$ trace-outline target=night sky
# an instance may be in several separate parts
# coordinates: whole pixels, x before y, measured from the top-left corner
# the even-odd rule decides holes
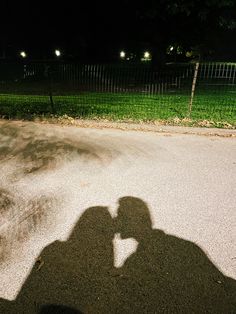
[[[212,8],[207,13],[207,18],[200,23],[196,11],[198,7],[192,9],[190,13],[181,9],[175,14],[175,6],[186,1],[145,1],[139,5],[137,1],[122,0],[106,2],[98,1],[94,4],[87,1],[77,1],[76,5],[70,1],[59,2],[60,1],[24,1],[20,2],[6,1],[2,4],[1,35],[1,50],[5,49],[5,55],[13,57],[22,49],[27,51],[32,58],[49,58],[53,56],[53,52],[57,47],[63,51],[64,56],[71,57],[76,57],[82,60],[97,61],[111,61],[116,59],[122,49],[140,54],[147,49],[151,51],[164,51],[169,44],[177,42],[187,48],[196,45],[203,47],[207,46],[208,50],[212,49],[216,55],[227,59],[236,59],[236,33],[234,29],[216,27],[216,18],[222,8],[216,10]],[[226,19],[234,19],[232,7],[226,14]],[[203,10],[202,17],[205,14]],[[227,15],[231,12],[229,18]]]

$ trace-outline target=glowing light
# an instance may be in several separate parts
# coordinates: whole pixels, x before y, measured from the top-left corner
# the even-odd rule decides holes
[[[56,49],[55,51],[55,55],[58,57],[62,55],[61,54],[60,50]]]
[[[142,58],[141,57],[141,61],[145,62],[150,61],[151,61],[152,57],[151,58],[151,53],[149,51],[145,51]]]
[[[20,54],[20,55],[22,58],[26,58],[27,56],[27,55],[25,51],[21,51]]]
[[[170,48],[170,51],[173,51],[174,47],[172,45]]]
[[[126,55],[124,51],[122,51],[121,50],[120,55],[121,58],[125,58]]]
[[[144,54],[144,58],[147,59],[151,58],[150,57],[150,54],[147,50]]]

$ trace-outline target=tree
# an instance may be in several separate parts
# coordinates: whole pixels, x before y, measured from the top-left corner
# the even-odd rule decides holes
[[[163,0],[159,1],[151,0],[142,4],[136,12],[137,19],[142,27],[145,31],[141,34],[148,37],[147,32],[154,47],[160,54],[164,55],[166,47],[172,42],[170,41],[182,43],[186,50],[190,50],[191,48],[198,49],[201,55],[217,48],[221,39],[225,38],[226,35],[230,37],[236,34],[236,0],[206,0],[204,4],[199,0]],[[232,38],[227,43],[233,42]]]

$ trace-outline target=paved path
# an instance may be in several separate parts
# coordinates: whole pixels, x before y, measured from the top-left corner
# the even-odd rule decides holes
[[[186,243],[191,243],[191,248],[198,248],[206,258],[219,272],[236,280],[236,139],[232,137],[222,137],[144,132],[103,129],[105,130],[48,125],[13,123],[0,123],[0,150],[1,166],[0,189],[0,237],[1,243],[0,262],[0,298],[13,300],[20,295],[23,284],[30,273],[37,257],[44,248],[57,240],[65,241],[71,238],[77,224],[81,221],[88,208],[94,206],[98,207],[97,213],[104,211],[99,206],[107,206],[112,218],[116,217],[120,198],[127,196],[131,197],[124,199],[124,207],[134,206],[142,208],[150,214],[153,232],[165,231],[169,243],[182,243],[184,248]],[[112,232],[114,265],[119,269],[123,267],[137,248],[141,240],[130,231],[128,226],[123,230],[119,223]],[[91,225],[101,224],[99,231],[106,233],[105,224],[98,216],[91,220]],[[46,266],[40,259],[37,263],[40,272]],[[118,233],[124,238],[134,238],[120,240]],[[94,306],[86,312],[93,312]],[[55,242],[60,243],[66,247],[66,242]]]

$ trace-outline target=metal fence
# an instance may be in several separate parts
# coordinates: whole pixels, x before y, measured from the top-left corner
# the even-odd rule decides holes
[[[77,117],[113,117],[119,119],[131,118],[152,120],[176,117],[182,118],[190,116],[195,119],[212,119],[225,120],[231,122],[236,120],[236,63],[185,63],[181,64],[173,63],[164,65],[158,68],[154,67],[150,64],[99,64],[71,64],[60,62],[37,62],[5,63],[1,62],[0,67],[0,112],[2,116],[12,117],[21,115],[44,114],[52,112],[59,115],[66,114]]]

